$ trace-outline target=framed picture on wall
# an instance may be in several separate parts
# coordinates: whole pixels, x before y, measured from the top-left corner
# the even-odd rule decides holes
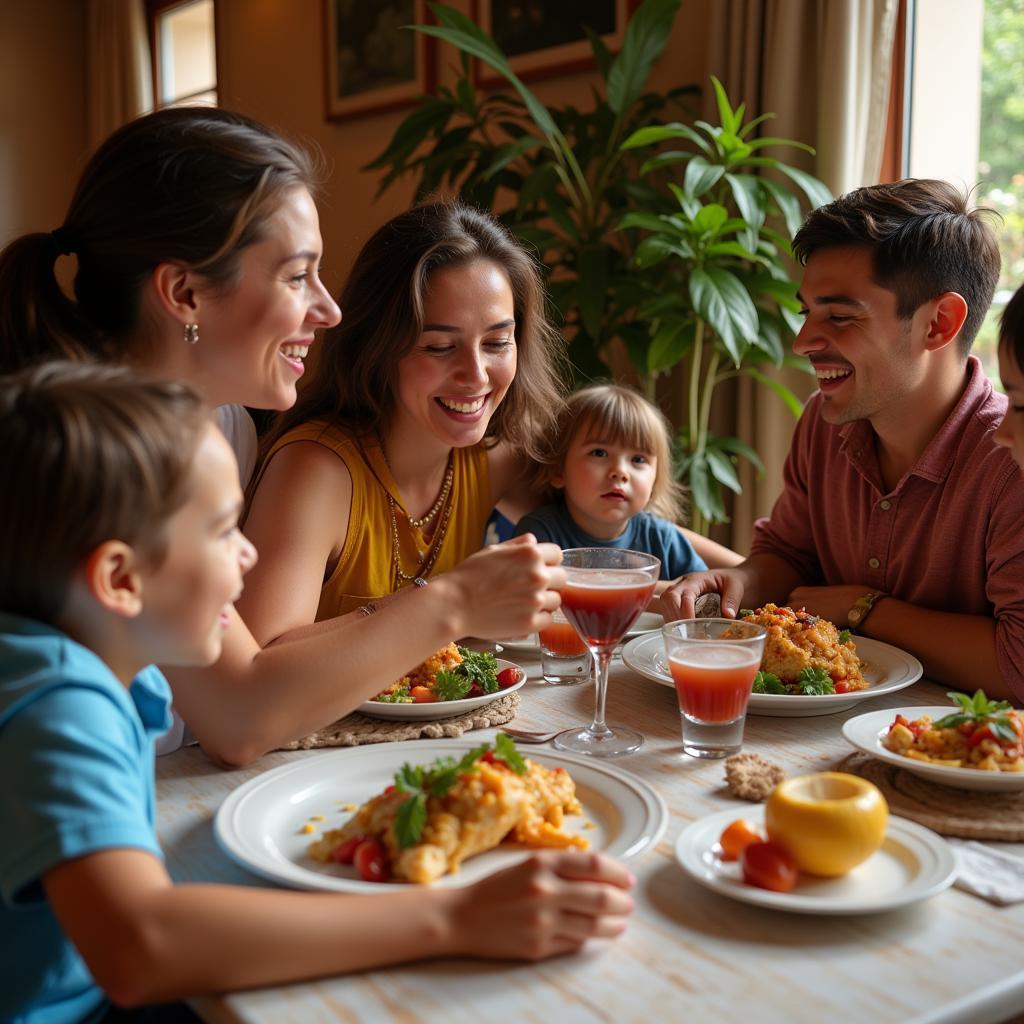
[[[423,0],[323,0],[326,80],[326,112],[328,118],[341,120],[413,105],[418,96],[433,90],[436,79],[434,40],[403,26],[435,22]]]
[[[534,80],[594,68],[593,52],[585,28],[594,31],[614,54],[620,47],[628,19],[641,0],[518,0],[512,3],[507,0],[473,0],[472,11],[475,22],[493,38],[509,59],[512,70],[523,80]],[[489,86],[505,81],[488,67],[475,61],[476,85]]]

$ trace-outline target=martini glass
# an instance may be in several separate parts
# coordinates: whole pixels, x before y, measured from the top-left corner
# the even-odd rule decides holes
[[[604,720],[609,667],[615,648],[648,604],[660,575],[660,559],[647,554],[624,549],[599,547],[570,549],[563,552],[562,567],[566,570],[567,582],[561,592],[562,609],[588,648],[594,661],[596,690],[595,713],[592,723],[587,728],[563,732],[554,739],[555,746],[568,751],[595,756],[613,756],[633,752],[643,744],[643,736],[634,731],[622,728],[611,729]]]

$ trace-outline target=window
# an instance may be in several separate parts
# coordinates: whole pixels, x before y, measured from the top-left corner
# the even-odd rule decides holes
[[[147,0],[154,81],[155,107],[198,105],[217,105],[217,87],[214,0]]]
[[[937,177],[976,188],[975,203],[999,212],[1001,219],[993,219],[1002,257],[1002,271],[993,304],[973,346],[991,380],[998,380],[996,352],[999,316],[1015,289],[1024,283],[1024,152],[1019,144],[1024,130],[1024,102],[1020,90],[1020,69],[1024,64],[1024,12],[1020,0],[904,0],[909,6],[908,50],[912,54],[907,76],[909,97],[909,138],[904,166],[907,173],[917,177]]]

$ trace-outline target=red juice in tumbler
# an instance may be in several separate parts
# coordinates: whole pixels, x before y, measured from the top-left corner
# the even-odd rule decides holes
[[[654,591],[656,581],[646,574],[629,570],[598,569],[594,570],[569,569],[567,582],[561,593],[563,611],[590,646],[601,648],[613,646],[619,642],[647,605]]]
[[[760,663],[760,655],[738,646],[732,647],[728,644],[717,645],[709,643],[706,648],[687,650],[685,661],[669,658],[669,667],[675,683],[680,709],[689,717],[702,722],[732,722],[744,714],[754,679]]]
[[[587,653],[587,648],[574,627],[568,622],[555,621],[539,632],[540,645],[546,650],[559,657],[577,657]]]

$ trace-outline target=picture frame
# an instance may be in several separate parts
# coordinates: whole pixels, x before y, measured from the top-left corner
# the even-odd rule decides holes
[[[508,57],[511,69],[525,82],[593,69],[595,64],[589,39],[579,26],[584,23],[597,31],[608,50],[615,54],[620,48],[630,15],[639,6],[640,0],[522,0],[514,5],[502,0],[472,0],[472,17]],[[486,87],[502,84],[505,80],[480,61],[474,61],[474,85]]]
[[[433,91],[436,84],[435,39],[402,26],[436,23],[424,0],[324,0],[325,110],[327,119],[339,121],[413,106],[420,95]]]

